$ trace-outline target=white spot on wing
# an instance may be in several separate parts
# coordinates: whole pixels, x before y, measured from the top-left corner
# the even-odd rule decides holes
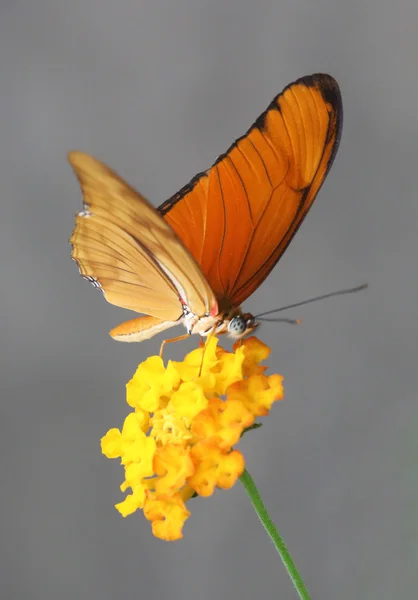
[[[86,275],[82,275],[83,279],[84,279],[88,281],[97,289],[100,289],[104,294],[102,287],[102,286],[99,281],[95,278],[91,276]]]
[[[83,205],[83,209],[77,213],[77,216],[84,217],[88,217],[92,216],[92,214],[89,210],[89,206],[85,203]]]

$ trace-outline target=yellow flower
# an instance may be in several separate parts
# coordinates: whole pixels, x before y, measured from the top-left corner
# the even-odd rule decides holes
[[[184,522],[191,515],[185,504],[195,495],[203,497],[212,495],[216,487],[226,489],[232,487],[245,469],[244,456],[235,447],[245,430],[253,425],[256,418],[268,414],[273,402],[283,398],[282,376],[264,374],[266,367],[258,364],[269,356],[270,349],[256,338],[252,337],[235,344],[232,352],[221,349],[215,337],[211,337],[206,344],[189,353],[182,362],[169,361],[166,367],[160,357],[152,356],[142,363],[127,386],[127,404],[134,409],[125,419],[122,430],[110,429],[102,439],[102,452],[109,458],[120,458],[126,475],[121,486],[121,492],[132,491],[116,507],[124,517],[140,509],[151,523],[154,536],[167,540],[181,539]]]

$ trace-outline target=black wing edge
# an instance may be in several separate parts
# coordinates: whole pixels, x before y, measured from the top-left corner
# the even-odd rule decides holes
[[[267,113],[271,110],[276,110],[280,111],[279,102],[280,97],[291,87],[302,84],[309,88],[314,87],[320,90],[323,97],[331,106],[336,118],[335,128],[335,140],[333,150],[328,163],[324,179],[328,173],[333,163],[338,150],[341,137],[343,120],[343,110],[341,94],[339,86],[335,79],[330,75],[322,73],[317,73],[312,75],[302,77],[289,84],[278,94],[274,98],[263,113],[261,114],[245,133],[234,141],[229,148],[216,159],[211,168],[221,161],[229,154],[239,141],[245,138],[253,129],[258,128],[261,132],[265,127],[265,121]],[[206,176],[208,171],[204,171],[195,175],[188,184],[183,187],[175,194],[160,205],[157,209],[162,216],[166,214],[186,195],[191,192],[202,177]],[[334,134],[334,130],[328,133],[328,139]]]

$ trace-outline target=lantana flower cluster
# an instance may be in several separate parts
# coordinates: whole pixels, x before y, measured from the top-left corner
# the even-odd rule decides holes
[[[126,476],[120,490],[129,494],[115,507],[125,517],[140,509],[151,523],[154,536],[166,540],[181,539],[184,522],[191,515],[185,503],[193,496],[211,496],[216,488],[230,489],[244,471],[244,457],[235,447],[245,430],[253,425],[257,417],[266,416],[274,402],[283,398],[282,376],[275,374],[268,376],[260,362],[268,357],[271,350],[254,336],[235,344],[231,353],[219,347],[217,337],[212,337],[203,345],[189,353],[182,362],[169,361],[166,367],[159,356],[153,356],[141,363],[133,377],[127,384],[127,403],[133,410],[125,419],[122,430],[111,428],[102,439],[102,452],[109,458],[120,458]]]

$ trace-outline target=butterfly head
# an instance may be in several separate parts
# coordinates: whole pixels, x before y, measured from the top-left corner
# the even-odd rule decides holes
[[[231,317],[227,323],[227,332],[230,337],[234,339],[239,339],[245,336],[253,331],[258,325],[253,315],[249,313],[245,313],[243,314],[239,313]]]

